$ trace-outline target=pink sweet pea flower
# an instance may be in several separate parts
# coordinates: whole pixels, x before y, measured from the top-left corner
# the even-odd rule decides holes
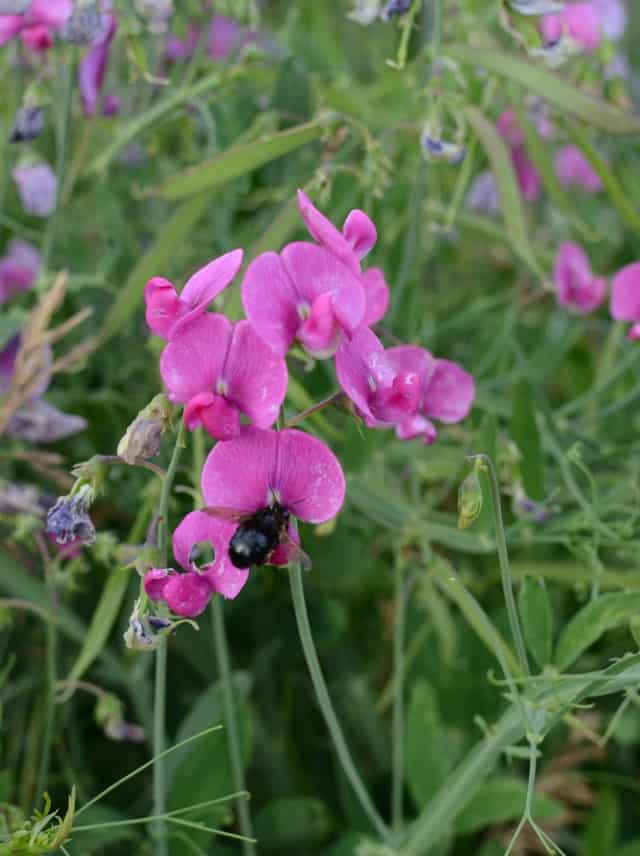
[[[0,259],[0,305],[9,300],[14,294],[28,290],[33,286],[37,277],[41,262],[40,254],[36,248],[28,243],[17,239],[9,242],[6,255]]]
[[[39,164],[18,166],[13,169],[12,174],[25,212],[35,217],[47,217],[54,211],[57,202],[58,182],[56,176],[48,164],[44,163]]]
[[[286,246],[282,253],[268,252],[257,257],[248,267],[242,285],[242,300],[246,316],[259,334],[277,353],[284,355],[296,338],[312,356],[324,358],[335,353],[343,334],[350,335],[360,326],[367,310],[365,293],[361,278],[332,253],[323,247],[304,242],[296,242]]]
[[[78,80],[83,110],[86,116],[95,116],[98,110],[100,97],[110,53],[110,44],[117,30],[117,18],[113,15],[102,15],[103,32],[85,54],[79,65],[78,74]],[[107,96],[103,105],[103,114],[112,116],[117,110],[117,96]]]
[[[523,198],[528,202],[533,202],[537,201],[541,193],[541,180],[538,171],[527,155],[523,148],[513,148],[511,151],[512,162],[520,190]]]
[[[627,335],[628,340],[640,340],[640,262],[634,262],[622,268],[613,278],[611,288],[610,313],[615,320],[634,322]]]
[[[228,440],[240,434],[240,414],[245,413],[258,428],[267,428],[274,423],[286,394],[288,375],[285,360],[265,343],[246,320],[233,325],[224,315],[205,313],[184,326],[165,348],[160,358],[160,371],[171,401],[186,403],[183,420],[190,431],[201,424],[212,437],[221,440]]]
[[[208,306],[215,298],[235,277],[242,263],[243,250],[236,249],[210,262],[191,276],[179,296],[171,282],[161,277],[154,277],[145,285],[146,320],[150,329],[159,336],[169,339],[190,321],[205,313]]]
[[[565,242],[560,245],[556,258],[554,269],[554,278],[558,302],[562,305],[580,314],[587,314],[595,310],[603,301],[606,295],[607,283],[605,277],[595,277],[586,254],[577,244],[570,242]]]
[[[554,160],[555,172],[561,184],[565,186],[577,185],[583,188],[586,192],[593,193],[599,192],[603,187],[601,179],[578,147],[574,145],[566,145],[556,153]]]
[[[165,44],[165,58],[170,62],[174,62],[181,59],[187,58],[192,55],[198,43],[199,35],[199,28],[194,24],[189,24],[185,38],[181,38],[174,33],[170,33],[167,37]]]
[[[540,22],[540,31],[546,43],[553,43],[557,41],[567,34],[587,51],[594,51],[599,47],[602,36],[602,21],[597,7],[594,2],[579,2],[575,3],[567,3],[562,12],[544,15]]]
[[[525,142],[525,135],[518,121],[516,112],[514,108],[509,108],[502,112],[496,123],[497,130],[502,138],[512,146],[519,147],[523,146]]]
[[[333,223],[318,210],[302,190],[298,190],[298,201],[301,214],[310,234],[317,242],[347,265],[357,275],[361,275],[367,304],[363,325],[370,326],[376,323],[383,317],[387,310],[389,302],[389,288],[380,269],[374,267],[361,274],[361,261],[373,247],[377,240],[377,229],[367,214],[359,209],[352,210],[346,218],[341,233]]]
[[[55,31],[62,29],[73,11],[73,0],[32,0],[28,10],[22,15],[0,15],[0,46],[19,35],[26,48],[35,51],[41,51],[49,49],[53,44]]]

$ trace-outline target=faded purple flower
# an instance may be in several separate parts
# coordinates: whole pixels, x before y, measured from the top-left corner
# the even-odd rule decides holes
[[[616,273],[612,281],[610,307],[611,315],[615,320],[633,322],[626,337],[631,340],[640,340],[640,262],[634,262],[623,267]]]
[[[88,512],[94,494],[88,485],[84,485],[75,494],[59,497],[57,501],[47,514],[46,532],[55,538],[58,544],[67,544],[76,539],[87,546],[95,542],[96,531]]]
[[[9,300],[13,295],[30,289],[35,283],[40,268],[41,260],[38,250],[32,245],[17,238],[9,242],[5,256],[0,259],[0,305]]]
[[[58,181],[52,169],[45,162],[33,165],[18,166],[13,169],[12,174],[25,212],[35,217],[48,217],[55,209],[57,201]]]
[[[466,205],[473,210],[491,214],[498,214],[501,209],[499,192],[496,180],[494,175],[491,171],[487,170],[478,174],[472,183],[466,198]]]
[[[31,141],[37,138],[42,133],[44,126],[44,121],[42,109],[39,105],[27,105],[22,107],[17,111],[12,128],[9,135],[9,143],[18,143]]]
[[[115,15],[103,15],[101,23],[101,34],[99,38],[89,49],[80,62],[78,72],[78,81],[84,113],[89,116],[94,116],[98,111],[101,92],[103,85],[110,53],[110,44],[117,30],[117,21]],[[104,99],[103,110],[104,115],[112,115],[117,112],[118,102],[117,96],[110,95]]]
[[[602,190],[603,186],[601,178],[595,171],[581,150],[576,145],[566,145],[556,153],[554,160],[554,168],[559,181],[563,186],[578,186],[590,193],[596,193]]]

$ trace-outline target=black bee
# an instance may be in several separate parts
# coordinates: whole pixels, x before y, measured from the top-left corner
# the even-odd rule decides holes
[[[298,560],[306,568],[310,568],[310,560],[289,534],[290,512],[278,503],[274,503],[255,512],[246,514],[230,509],[211,507],[204,510],[212,516],[240,522],[229,543],[228,553],[233,565],[238,568],[243,568],[268,564],[271,556],[279,545],[286,545],[289,561]]]

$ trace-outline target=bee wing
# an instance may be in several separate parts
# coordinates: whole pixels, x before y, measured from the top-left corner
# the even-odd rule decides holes
[[[312,567],[312,563],[310,558],[297,542],[293,540],[289,533],[285,532],[282,537],[279,546],[284,551],[288,563],[299,562],[304,571],[309,571]]]
[[[201,511],[212,517],[219,519],[235,522],[241,522],[251,516],[251,513],[249,513],[230,508],[217,506],[208,506],[201,509]]]

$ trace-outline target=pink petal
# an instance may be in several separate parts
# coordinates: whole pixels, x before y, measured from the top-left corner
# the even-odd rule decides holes
[[[155,601],[165,601],[164,591],[170,575],[170,569],[152,569],[144,575],[144,589],[149,598]]]
[[[0,15],[0,46],[8,42],[16,36],[21,31],[24,24],[24,17],[19,15]]]
[[[367,214],[359,209],[354,209],[349,214],[344,223],[342,231],[343,236],[352,248],[359,259],[365,257],[375,244],[377,240],[377,231],[374,224]]]
[[[194,572],[171,575],[165,585],[163,595],[169,607],[175,614],[186,617],[195,617],[202,613],[208,604],[214,591],[213,587],[207,575]]]
[[[610,312],[613,318],[617,320],[640,322],[640,262],[634,262],[624,267],[617,272],[612,281],[611,290]]]
[[[189,430],[193,430],[201,424],[210,436],[221,441],[229,440],[239,435],[240,431],[240,412],[236,406],[223,397],[206,391],[195,396],[186,404],[184,412],[184,422]]]
[[[0,259],[0,306],[16,293],[25,291],[33,286],[37,277],[41,261],[39,252],[31,244],[18,240],[12,240],[9,244],[6,256]]]
[[[115,15],[107,15],[105,31],[97,43],[90,47],[81,60],[78,71],[78,79],[84,115],[92,116],[96,115],[110,52],[110,44],[117,30],[117,21]]]
[[[351,340],[343,343],[336,353],[335,360],[336,373],[340,386],[364,417],[370,422],[376,420],[371,406],[374,387],[380,382],[380,367],[386,367],[387,361],[383,345],[368,328],[361,328]],[[387,383],[392,382],[393,370],[386,368]]]
[[[362,274],[362,282],[364,287],[366,304],[365,314],[362,321],[363,326],[372,326],[382,319],[386,313],[389,305],[390,296],[389,289],[382,271],[378,268],[371,268]]]
[[[497,129],[502,138],[512,146],[517,147],[523,146],[525,142],[525,133],[519,125],[515,109],[509,108],[502,113],[499,117],[496,124]]]
[[[284,355],[295,338],[301,319],[298,309],[303,302],[285,268],[280,256],[274,252],[266,252],[257,257],[247,268],[241,287],[243,305],[246,316],[261,338],[279,354]]]
[[[526,154],[523,148],[513,148],[511,152],[512,161],[519,187],[523,198],[528,202],[535,202],[539,198],[541,191],[541,179],[535,167]]]
[[[333,355],[339,343],[340,336],[333,310],[332,296],[328,293],[318,295],[312,304],[309,316],[299,328],[297,337],[307,352],[319,359],[326,358]]]
[[[31,4],[27,13],[28,21],[35,23],[44,24],[57,29],[62,28],[69,18],[73,11],[73,4],[72,0],[32,0]]]
[[[591,312],[601,304],[606,294],[607,283],[604,278],[594,277],[587,257],[583,250],[576,244],[571,242],[564,242],[559,247],[554,267],[554,273],[558,302],[563,305],[583,314]]]
[[[377,419],[383,422],[394,422],[402,419],[416,412],[420,401],[421,389],[420,376],[416,373],[399,373],[393,380],[391,387],[380,389],[374,397],[374,404],[372,408]]]
[[[274,497],[270,494],[273,464],[276,455],[277,435],[275,431],[258,429],[250,426],[243,426],[240,437],[230,441],[216,445],[207,458],[202,471],[202,491],[207,506],[229,508],[244,513],[254,512],[270,504]]]
[[[269,427],[275,422],[287,392],[288,374],[285,360],[261,339],[248,321],[240,321],[235,327],[224,369],[224,379],[228,387],[227,395],[251,420],[259,428]]]
[[[430,445],[436,440],[437,434],[436,428],[431,421],[420,415],[416,414],[400,422],[396,427],[396,434],[399,440],[409,440],[421,437],[425,445]]]
[[[186,39],[180,39],[175,33],[170,33],[167,37],[165,44],[165,58],[171,62],[188,57],[193,53],[198,43],[199,33],[198,27],[193,24],[189,24]]]
[[[580,149],[574,145],[569,145],[560,149],[555,155],[554,162],[555,171],[559,181],[565,186],[574,185],[580,186],[586,191],[592,193],[599,192],[603,187],[600,177],[592,167]]]
[[[232,323],[223,315],[206,313],[191,322],[174,338],[167,345],[163,351],[160,360],[160,373],[172,401],[187,402],[199,393],[216,391],[216,385],[220,376],[232,335]]]
[[[207,53],[210,58],[217,61],[221,61],[227,59],[240,44],[242,36],[242,29],[235,18],[223,15],[214,15],[211,21],[208,37],[207,48]]]
[[[243,249],[236,249],[217,258],[210,262],[191,276],[186,283],[180,295],[180,299],[188,305],[190,309],[204,309],[218,296],[235,277],[241,267],[243,256]]]
[[[48,50],[53,46],[54,42],[53,32],[47,25],[39,25],[27,26],[22,29],[20,36],[23,43],[26,48],[32,51],[37,52]]]
[[[290,543],[283,543],[278,545],[270,555],[268,564],[275,566],[284,566],[288,565],[296,553],[294,545],[300,545],[300,540],[298,532],[290,525],[288,533]]]
[[[562,16],[557,13],[551,13],[543,16],[539,23],[539,27],[541,35],[545,44],[550,44],[558,42],[563,37],[564,26]]]
[[[445,423],[453,423],[458,422],[465,418],[471,409],[475,394],[474,378],[456,363],[443,359],[438,359],[425,391],[421,408],[425,416],[437,419]]]
[[[307,196],[302,190],[298,190],[298,203],[301,214],[310,234],[318,243],[340,259],[357,274],[360,270],[359,261],[359,256],[352,246],[348,238],[339,231],[336,226],[315,207]],[[346,229],[349,217],[343,226]],[[356,232],[358,239],[363,237]]]
[[[152,331],[163,338],[167,338],[170,330],[177,320],[185,312],[174,287],[171,282],[161,277],[155,277],[147,282],[144,293],[146,305],[145,317],[147,324]]]
[[[561,14],[571,36],[588,51],[594,51],[599,47],[602,36],[600,16],[594,4],[590,2],[569,3]]]
[[[630,328],[627,334],[627,339],[631,341],[636,341],[640,340],[640,324],[635,322]]]
[[[394,372],[413,372],[419,375],[422,379],[425,386],[429,381],[436,369],[437,360],[428,351],[418,346],[405,345],[389,348],[386,353]]]
[[[282,261],[294,285],[296,291],[310,309],[319,294],[328,293],[332,295],[333,313],[340,324],[347,332],[352,332],[358,328],[362,322],[366,306],[364,290],[359,278],[334,255],[321,247],[305,242],[295,242],[286,246],[281,254]]]

